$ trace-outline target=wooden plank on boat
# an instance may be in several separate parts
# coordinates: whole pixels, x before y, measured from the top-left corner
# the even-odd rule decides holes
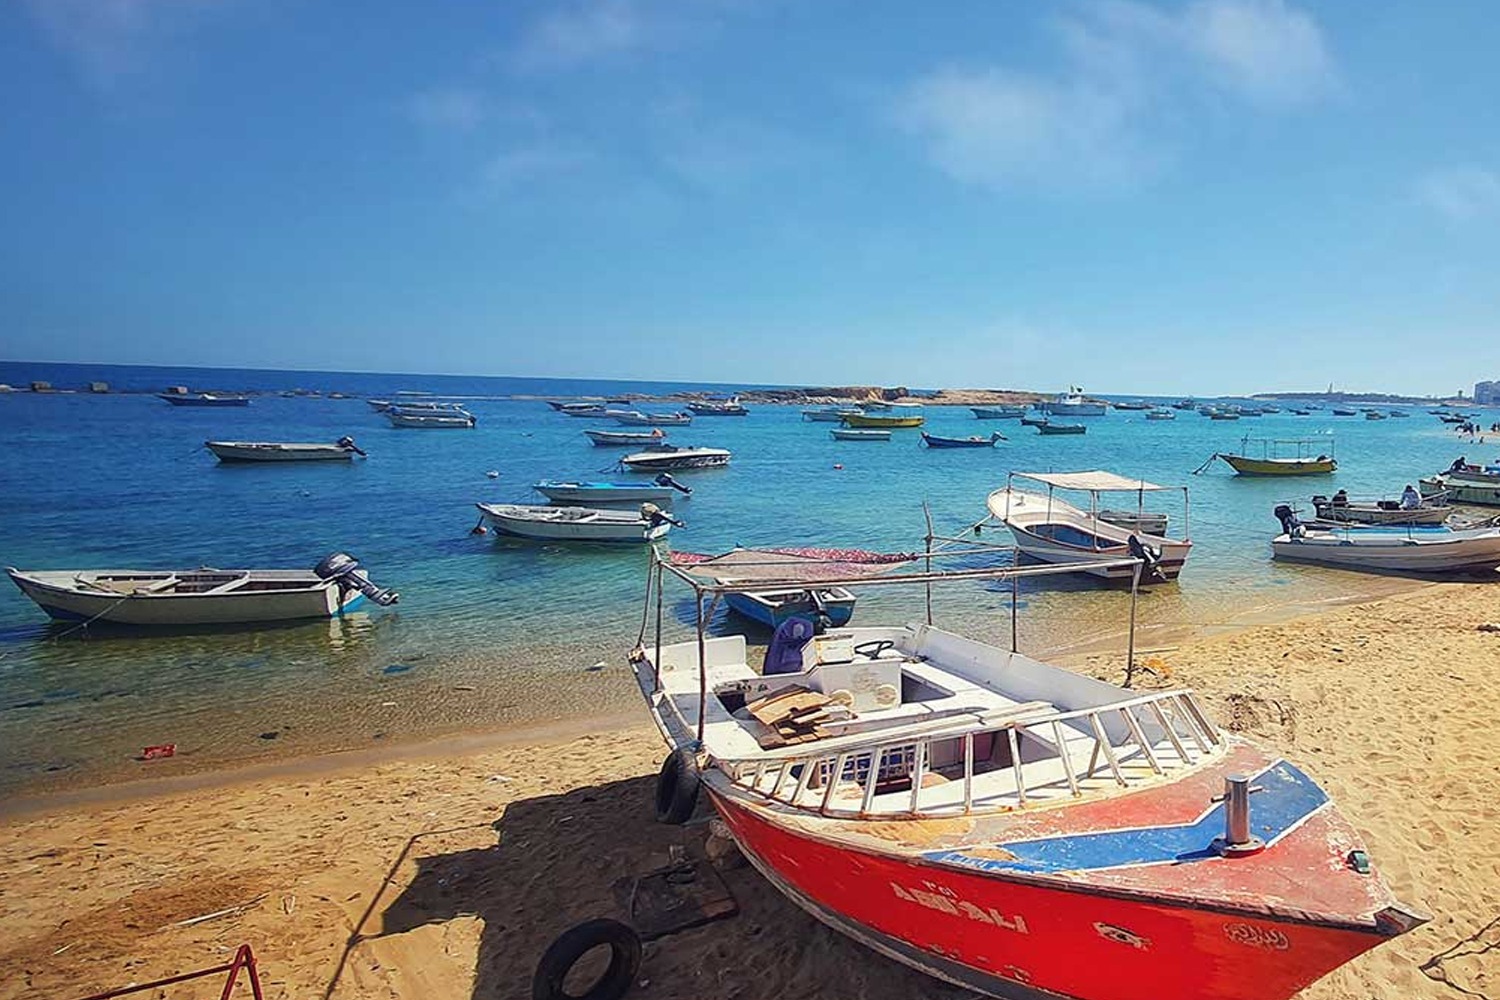
[[[768,726],[775,726],[779,723],[792,719],[801,714],[819,709],[828,704],[830,699],[822,693],[814,691],[802,685],[791,685],[748,703],[745,707],[756,720]]]

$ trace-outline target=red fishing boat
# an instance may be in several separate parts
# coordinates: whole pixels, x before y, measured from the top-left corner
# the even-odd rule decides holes
[[[685,820],[701,786],[748,859],[776,888],[821,921],[893,959],[987,995],[1018,1000],[1276,999],[1286,998],[1343,963],[1428,919],[1398,902],[1372,866],[1359,836],[1318,785],[1296,765],[1214,725],[1191,690],[1136,692],[926,625],[822,631],[800,618],[779,628],[760,671],[749,665],[743,636],[708,637],[704,613],[696,639],[679,643],[644,642],[631,659],[652,716],[672,749],[658,785],[657,808],[665,820]],[[738,551],[685,566],[657,558],[651,580],[658,607],[667,574],[690,583],[704,612],[707,596],[770,583],[844,585],[1046,575],[1087,566],[911,573],[887,556]]]

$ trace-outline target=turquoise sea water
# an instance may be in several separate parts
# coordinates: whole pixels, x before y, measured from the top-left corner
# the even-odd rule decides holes
[[[309,566],[335,548],[356,553],[378,583],[401,591],[400,605],[339,620],[270,630],[144,637],[56,626],[7,583],[0,603],[0,795],[147,774],[133,757],[146,745],[175,742],[180,757],[150,764],[152,773],[630,708],[621,662],[638,629],[645,553],[634,547],[544,545],[472,535],[476,501],[540,502],[528,485],[540,478],[605,478],[619,450],[593,448],[581,431],[601,425],[556,414],[539,401],[496,397],[674,391],[678,385],[522,379],[93,367],[4,363],[0,382],[51,381],[59,387],[106,379],[118,388],[153,390],[172,385],[266,392],[244,409],[177,408],[138,393],[0,395],[0,563],[35,569]],[[981,424],[963,407],[928,407],[928,430],[957,437],[1000,428],[1011,439],[990,450],[927,451],[915,431],[897,431],[889,444],[832,441],[829,424],[804,422],[797,407],[756,406],[748,418],[704,418],[670,431],[671,441],[730,448],[732,467],[682,475],[696,490],[675,508],[688,527],[671,535],[673,547],[713,553],[737,545],[815,544],[907,551],[921,548],[925,500],[940,531],[957,531],[984,516],[984,497],[1012,471],[1107,469],[1164,483],[1190,483],[1193,555],[1179,585],[1152,588],[1139,608],[1147,644],[1154,628],[1210,625],[1259,608],[1378,594],[1390,580],[1270,562],[1274,503],[1344,487],[1353,495],[1394,493],[1457,457],[1493,459],[1500,446],[1468,443],[1418,407],[1406,421],[1280,414],[1225,424],[1184,412],[1173,422],[1149,422],[1137,411],[1090,419],[1084,437],[1042,437],[1012,421]],[[1061,579],[1023,594],[1022,648],[1060,650],[1125,626],[1122,595]],[[1331,430],[1341,469],[1336,476],[1280,481],[1237,478],[1223,464],[1190,476],[1214,450],[1230,450],[1243,434],[1290,438]],[[200,446],[205,439],[330,441],[348,433],[371,455],[349,465],[221,466]],[[362,401],[401,389],[468,397],[479,426],[471,431],[396,430]],[[938,622],[994,639],[1009,639],[1009,586],[969,584],[939,592]],[[920,593],[882,591],[863,594],[854,623],[914,619],[920,612]],[[274,393],[295,387],[349,393],[356,399],[286,398]],[[685,634],[692,604],[683,591],[672,604],[672,630]],[[1158,503],[1180,528],[1180,502],[1167,495]],[[741,628],[739,620],[720,616],[715,628]]]

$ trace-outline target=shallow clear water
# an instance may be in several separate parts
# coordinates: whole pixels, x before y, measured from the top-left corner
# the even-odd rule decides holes
[[[621,451],[591,447],[582,430],[602,425],[557,414],[536,400],[473,399],[480,425],[470,431],[396,430],[361,400],[406,388],[475,397],[671,390],[679,386],[419,376],[123,369],[0,364],[0,382],[105,380],[129,388],[318,389],[359,395],[350,399],[259,397],[245,409],[176,408],[145,394],[0,394],[0,563],[30,568],[309,566],[335,548],[356,553],[378,583],[401,591],[400,605],[335,621],[256,631],[137,636],[55,626],[13,588],[0,593],[0,795],[147,774],[133,758],[145,745],[176,742],[180,757],[149,765],[149,773],[631,707],[621,662],[638,631],[646,553],[637,547],[546,545],[471,535],[477,501],[541,501],[527,487],[541,478],[603,478]],[[742,545],[840,545],[904,552],[921,548],[926,500],[940,533],[959,531],[984,515],[984,497],[1012,471],[1105,469],[1192,488],[1191,533],[1197,545],[1179,585],[1152,588],[1139,606],[1145,644],[1174,626],[1208,626],[1259,609],[1377,594],[1394,586],[1389,579],[1270,562],[1274,504],[1343,486],[1353,495],[1388,494],[1462,455],[1493,458],[1418,408],[1407,421],[1277,415],[1225,424],[1185,412],[1169,423],[1122,411],[1089,420],[1087,435],[1042,437],[1012,421],[981,424],[964,408],[928,408],[928,430],[959,437],[998,427],[1011,438],[991,450],[926,450],[915,431],[896,431],[890,443],[833,442],[828,424],[803,422],[796,407],[756,406],[749,418],[704,418],[670,432],[671,441],[727,447],[735,454],[730,468],[682,474],[696,491],[674,508],[688,528],[671,534],[674,547],[710,553]],[[1023,594],[1022,648],[1059,650],[1123,630],[1127,605],[1122,594],[1058,577]],[[1278,481],[1237,477],[1221,464],[1190,476],[1213,451],[1233,449],[1242,434],[1290,437],[1333,429],[1341,470],[1336,476]],[[200,446],[205,439],[331,441],[348,433],[371,455],[353,463],[222,466]],[[936,620],[999,641],[1009,641],[1009,585],[967,584],[937,591]],[[922,613],[922,592],[883,590],[864,593],[854,623],[914,619]],[[682,590],[672,603],[672,630],[685,633],[693,604]],[[1181,528],[1181,502],[1166,494],[1156,504]],[[720,614],[715,628],[743,627]]]

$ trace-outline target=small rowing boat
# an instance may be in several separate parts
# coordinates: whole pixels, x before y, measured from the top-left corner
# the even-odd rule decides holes
[[[899,411],[891,408],[891,411],[878,413],[863,412],[856,414],[847,414],[842,418],[845,426],[852,428],[885,429],[902,428],[913,428],[922,426],[926,418],[921,412]]]
[[[594,430],[590,429],[583,432],[597,446],[605,447],[630,446],[649,446],[662,441],[667,437],[666,432],[658,429],[648,432],[637,432]]]
[[[385,415],[395,428],[409,428],[458,429],[473,428],[478,422],[473,415],[462,409],[447,409],[441,410],[415,409],[402,406],[394,406],[385,411]]]
[[[859,409],[846,407],[807,408],[800,412],[804,421],[840,423],[845,416],[862,413]]]
[[[985,420],[992,419],[1010,419],[1024,417],[1027,411],[1025,406],[996,406],[992,407],[970,407],[971,411],[977,419]]]
[[[685,426],[691,424],[694,416],[690,413],[647,413],[639,411],[611,411],[608,415],[621,425],[634,426]]]
[[[850,441],[889,441],[891,437],[891,430],[859,429],[840,428],[829,431],[834,440]]]
[[[1449,574],[1491,571],[1500,566],[1500,527],[1453,529],[1443,526],[1364,526],[1331,528],[1303,525],[1289,505],[1281,504],[1274,509],[1284,532],[1271,540],[1275,558],[1315,563],[1354,570],[1428,574]]]
[[[1176,419],[1176,414],[1174,410],[1163,408],[1149,411],[1145,416],[1145,420],[1156,421],[1170,421]]]
[[[1040,435],[1080,435],[1086,433],[1087,427],[1082,424],[1072,424],[1054,423],[1049,420],[1036,425]]]
[[[204,393],[158,393],[157,397],[177,407],[243,407],[249,405],[250,400],[247,396],[202,392]]]
[[[774,630],[791,618],[800,618],[816,624],[821,617],[824,626],[837,628],[848,624],[853,614],[856,598],[852,592],[842,587],[821,588],[784,588],[724,594],[725,603],[732,611]]]
[[[1216,459],[1221,459],[1240,475],[1257,476],[1321,475],[1335,472],[1339,465],[1332,454],[1332,438],[1310,439],[1257,439],[1246,436],[1242,440],[1240,453],[1215,453],[1200,469],[1205,468]],[[1250,455],[1252,445],[1258,445],[1259,456]],[[1327,453],[1319,450],[1326,447]]]
[[[698,416],[747,416],[749,411],[735,396],[723,401],[703,400],[686,403],[687,409]]]
[[[676,494],[691,495],[692,488],[678,482],[666,473],[662,473],[650,484],[606,482],[569,482],[544,480],[534,484],[533,489],[554,502],[583,505],[652,502],[670,502]]]
[[[645,503],[636,511],[532,505],[478,503],[477,507],[485,520],[499,533],[536,540],[594,542],[645,543],[664,536],[673,525],[683,525],[654,504]]]
[[[988,436],[973,436],[962,438],[956,438],[944,437],[922,432],[921,437],[925,445],[931,449],[976,448],[987,448],[1002,440],[1007,440],[1004,435],[999,432],[994,432]]]
[[[175,627],[206,625],[245,625],[331,617],[349,610],[365,598],[385,607],[400,599],[395,592],[376,587],[354,557],[340,551],[325,558],[310,570],[267,569],[109,570],[24,571],[8,567],[6,571],[18,588],[54,619],[136,626]]]
[[[1375,525],[1436,525],[1444,523],[1454,511],[1443,497],[1419,501],[1415,507],[1405,507],[1400,500],[1382,499],[1363,500],[1351,499],[1341,490],[1331,498],[1324,495],[1316,495],[1310,498],[1318,519],[1323,521]]]
[[[1419,480],[1418,485],[1421,496],[1425,499],[1442,497],[1453,503],[1487,506],[1500,506],[1500,463],[1483,467],[1468,464],[1461,456],[1447,470]]]
[[[356,445],[352,437],[344,436],[333,444],[211,441],[205,441],[205,447],[224,463],[272,463],[318,461],[351,461],[355,455],[366,456],[365,452]]]

